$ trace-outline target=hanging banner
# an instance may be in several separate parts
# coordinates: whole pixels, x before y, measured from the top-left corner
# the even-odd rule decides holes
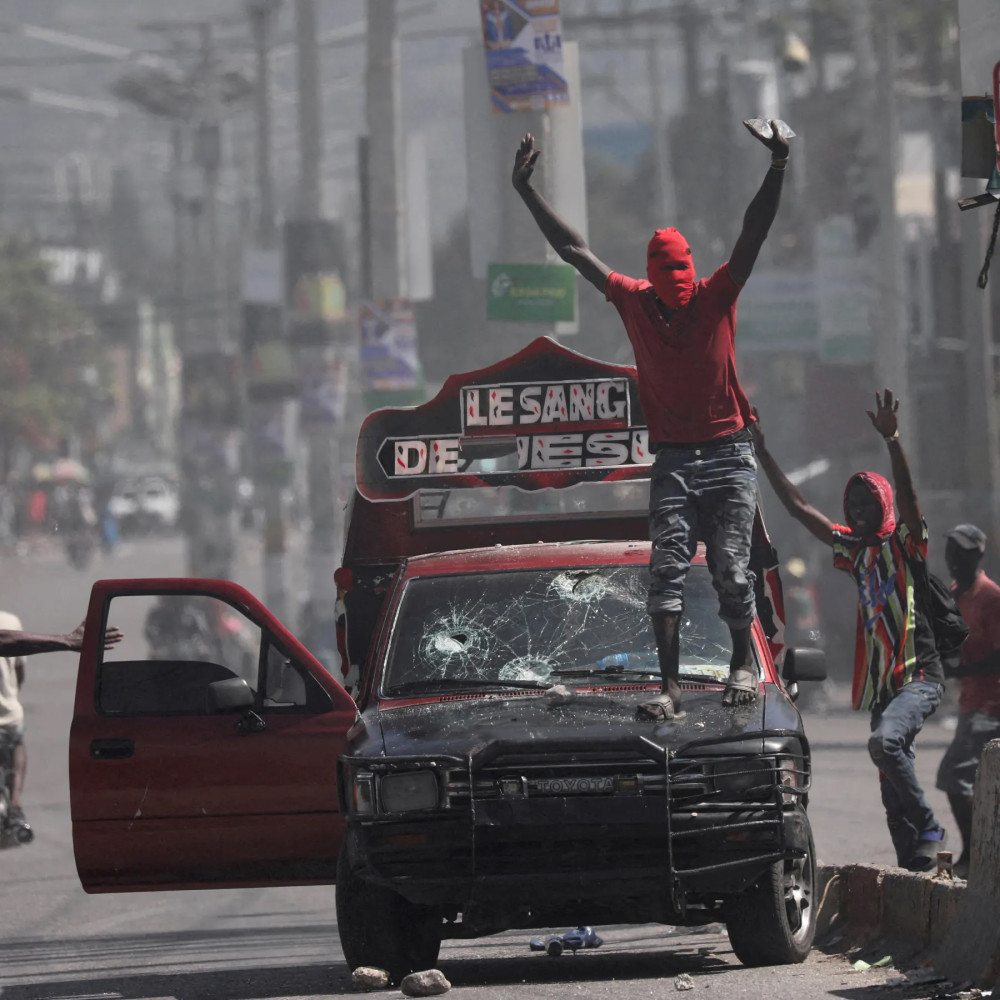
[[[321,351],[311,350],[301,352],[300,397],[300,421],[303,427],[332,427],[342,423],[345,415],[347,396],[347,367],[343,360],[336,355],[332,348]]]
[[[334,222],[327,220],[289,220],[284,227],[285,292],[289,334],[296,345],[323,345],[334,338],[334,325],[347,320],[346,294],[342,277],[344,254],[342,229]]]
[[[242,343],[244,375],[248,399],[253,400],[284,398],[293,398],[299,391],[299,380],[290,345],[284,334],[284,319],[282,306],[244,300],[242,311]]]
[[[569,102],[567,79],[563,67],[563,54],[558,0],[480,0],[481,16],[488,82],[493,111],[499,113],[540,110]]]
[[[362,303],[360,311],[361,361],[365,392],[392,392],[417,389],[423,381],[417,349],[417,335],[415,315],[411,303],[403,298]]]

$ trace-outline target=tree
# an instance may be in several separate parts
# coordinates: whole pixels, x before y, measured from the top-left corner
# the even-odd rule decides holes
[[[95,420],[95,406],[104,395],[98,345],[93,326],[52,285],[48,267],[34,243],[22,236],[0,239],[0,444],[3,450],[3,472],[8,468],[6,459],[15,444],[25,444],[38,449],[53,450],[68,433],[86,431]]]

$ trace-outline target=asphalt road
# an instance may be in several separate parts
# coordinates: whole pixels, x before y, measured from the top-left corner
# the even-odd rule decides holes
[[[78,885],[72,851],[66,758],[75,682],[75,656],[52,654],[31,659],[23,695],[27,714],[29,767],[24,807],[37,833],[33,845],[0,852],[0,994],[7,1000],[116,1000],[120,998],[322,998],[351,992],[337,936],[332,886],[87,896]],[[530,994],[543,998],[676,996],[676,976],[690,974],[698,993],[778,1000],[833,996],[860,999],[882,995],[911,1000],[926,994],[896,986],[879,987],[897,973],[887,970],[854,973],[843,958],[814,953],[802,967],[746,970],[734,958],[723,930],[716,926],[694,934],[645,925],[598,929],[606,941],[601,949],[555,959],[528,952],[528,933],[514,932],[472,942],[445,943],[439,965],[454,985],[453,995],[487,994],[500,999]],[[826,863],[893,861],[874,772],[865,752],[866,718],[839,710],[824,715],[805,713],[814,753],[814,787],[810,807],[819,859]],[[84,616],[92,578],[179,575],[183,562],[179,540],[162,539],[128,545],[82,574],[67,567],[59,549],[50,547],[0,563],[0,607],[17,612],[30,630],[67,632]],[[950,736],[948,710],[925,728],[918,744],[919,769],[932,803],[947,824],[950,819],[945,798],[933,789],[934,771]],[[255,539],[245,536],[239,581],[260,594],[259,548]],[[140,623],[120,622],[126,630]]]

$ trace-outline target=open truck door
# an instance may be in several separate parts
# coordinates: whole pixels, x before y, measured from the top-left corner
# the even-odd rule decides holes
[[[281,622],[246,590],[228,581],[196,579],[101,580],[93,585],[79,669],[69,751],[71,806],[75,858],[82,885],[89,892],[333,882],[344,829],[338,804],[336,764],[358,712],[351,697]],[[126,631],[122,644],[103,651],[101,636],[108,623]]]

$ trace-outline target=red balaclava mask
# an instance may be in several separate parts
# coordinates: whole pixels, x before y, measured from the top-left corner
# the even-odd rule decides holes
[[[657,229],[647,247],[647,276],[658,298],[671,309],[679,309],[688,304],[693,294],[695,279],[695,272],[690,246],[681,233],[675,228]],[[683,268],[668,267],[683,263]]]
[[[849,524],[847,498],[848,492],[853,484],[860,481],[873,495],[881,507],[882,511],[882,521],[875,534],[882,539],[893,532],[896,526],[894,507],[893,488],[886,478],[876,473],[866,471],[856,473],[850,477],[844,491],[844,512]],[[866,534],[865,538],[875,537]]]

